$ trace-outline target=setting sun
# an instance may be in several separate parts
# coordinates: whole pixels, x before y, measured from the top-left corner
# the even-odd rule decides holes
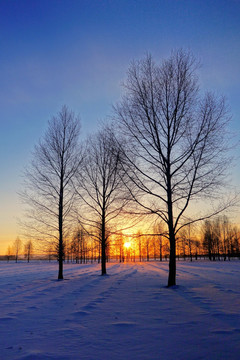
[[[127,249],[131,247],[131,242],[125,242],[124,245],[124,247],[128,248]]]

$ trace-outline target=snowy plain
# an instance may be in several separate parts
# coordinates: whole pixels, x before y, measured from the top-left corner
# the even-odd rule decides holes
[[[101,360],[161,360],[218,359],[235,360],[240,359],[240,260],[228,262],[219,262],[197,261],[193,262],[181,261],[177,263],[177,286],[173,288],[166,288],[168,269],[168,262],[120,263],[111,263],[107,265],[108,276],[100,276],[100,264],[65,264],[64,269],[65,281],[57,281],[57,263],[0,263],[0,360],[76,359]]]

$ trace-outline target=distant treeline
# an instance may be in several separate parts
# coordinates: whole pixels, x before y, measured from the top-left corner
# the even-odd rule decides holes
[[[226,216],[222,216],[211,220],[205,220],[201,227],[197,228],[190,224],[180,231],[176,240],[176,259],[191,260],[205,259],[214,260],[223,260],[240,259],[240,233],[238,227],[232,224]],[[164,227],[155,227],[151,234],[144,234],[140,232],[131,235],[117,234],[110,236],[106,251],[106,260],[123,262],[132,261],[151,261],[149,260],[164,261],[169,260],[170,251],[167,236],[164,231]],[[63,259],[65,263],[78,263],[101,262],[101,244],[90,234],[79,229],[74,232],[71,238],[64,239],[64,254]],[[0,260],[9,261],[15,261],[46,260],[50,261],[58,259],[57,254],[57,249],[51,244],[45,248],[45,252],[40,255],[34,252],[34,247],[31,241],[27,241],[23,246],[19,238],[9,247],[6,256],[0,256]]]

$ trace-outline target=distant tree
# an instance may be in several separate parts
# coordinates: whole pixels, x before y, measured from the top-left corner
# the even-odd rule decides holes
[[[121,150],[113,134],[113,130],[109,127],[105,127],[96,134],[90,136],[87,142],[87,147],[82,170],[78,174],[77,190],[81,203],[85,203],[85,208],[82,208],[79,213],[79,223],[101,244],[101,269],[102,275],[106,275],[106,253],[111,233],[110,228],[112,228],[114,222],[123,209],[127,201],[124,197],[124,192],[122,178],[123,177],[121,163]]]
[[[159,260],[162,261],[163,257],[163,241],[162,236],[161,234],[158,238],[159,248]]]
[[[224,261],[225,261],[229,252],[229,247],[230,233],[229,235],[230,226],[229,219],[224,215],[221,220],[222,220],[221,223],[222,243],[223,251]]]
[[[240,235],[239,228],[237,226],[233,226],[232,231],[232,241],[233,251],[234,255],[239,257],[240,260]]]
[[[215,251],[216,257],[217,255],[218,260],[220,260],[220,254],[222,245],[221,232],[221,226],[219,217],[217,217],[213,222],[213,233],[214,237]]]
[[[190,257],[191,262],[192,261],[193,255],[193,250],[194,242],[193,235],[193,231],[191,222],[189,222],[187,226],[181,229],[179,233],[179,236],[183,244],[184,250],[184,257],[185,255],[185,245],[188,249],[188,253]],[[191,219],[187,220],[190,221],[190,220]]]
[[[15,261],[17,264],[19,256],[22,246],[22,242],[20,238],[18,237],[17,237],[13,244],[13,248],[15,257]]]
[[[120,233],[116,236],[115,237],[115,243],[116,253],[116,257],[119,258],[119,262],[124,262],[124,251],[123,246],[124,248],[124,242],[123,235],[124,234]]]
[[[152,240],[153,255],[154,260],[156,260],[157,256],[156,247],[156,241],[155,236]]]
[[[231,256],[237,256],[239,253],[239,231],[237,227],[232,225],[230,221],[226,215],[215,218],[216,219],[211,220],[206,220],[203,225],[202,229],[203,237],[202,245],[204,250],[207,251],[210,260],[215,260],[217,256],[219,261],[223,255],[224,262],[227,258],[230,260]]]
[[[164,227],[162,222],[155,224],[153,231],[155,235],[156,233],[155,238],[158,245],[159,251],[159,259],[161,262],[163,258],[164,244],[164,238],[166,240],[164,237],[165,231],[164,232]]]
[[[79,263],[80,255],[80,242],[81,238],[80,233],[80,229],[76,229],[78,230],[75,232],[74,231],[73,237],[71,243],[71,248],[72,254],[76,263]]]
[[[147,260],[145,261],[149,261],[150,259],[150,236],[146,235],[148,236],[144,236],[143,239],[143,244],[144,254],[144,258]]]
[[[227,256],[229,261],[232,255],[233,256],[239,256],[239,229],[235,226],[232,225],[229,219],[226,215],[223,216],[219,218],[219,223],[221,235],[222,253],[223,251],[224,260],[228,259],[227,258]]]
[[[142,243],[142,235],[139,230],[138,235],[138,245],[139,259],[140,263],[143,259],[142,254],[142,246],[143,248]]]
[[[6,253],[7,262],[9,262],[13,255],[13,250],[12,246],[9,245],[7,249],[7,255]]]
[[[201,242],[198,238],[197,240],[194,240],[194,247],[195,253],[195,257],[196,261],[198,259],[198,255],[200,255]]]
[[[126,152],[127,161],[123,164],[127,175],[139,190],[137,195],[133,194],[137,203],[143,208],[146,213],[157,215],[168,227],[167,237],[170,245],[170,254],[168,286],[176,285],[176,237],[179,230],[187,224],[184,217],[191,201],[205,195],[212,196],[220,189],[225,177],[227,166],[226,151],[226,126],[228,118],[225,102],[223,98],[218,98],[209,92],[202,98],[199,88],[196,74],[197,64],[193,56],[181,50],[176,52],[158,66],[149,55],[144,59],[130,65],[125,83],[125,93],[121,101],[115,108],[116,118],[116,123],[125,137],[128,145]],[[191,222],[199,221],[216,213],[221,209],[202,215],[197,214]]]
[[[74,177],[82,161],[81,154],[78,141],[80,132],[80,120],[74,113],[65,106],[63,106],[60,112],[49,121],[47,130],[44,136],[35,147],[32,163],[26,173],[25,191],[21,194],[22,198],[28,206],[29,210],[27,215],[30,222],[25,223],[25,226],[32,235],[41,240],[45,237],[49,242],[48,248],[55,238],[54,246],[58,254],[59,269],[58,272],[58,279],[63,279],[64,239],[69,230],[68,226],[70,217],[70,213],[74,202],[74,190],[72,183]]]
[[[85,232],[83,230],[80,226],[74,233],[72,241],[72,246],[75,259],[76,263],[85,263],[87,258],[88,252],[88,242],[87,240],[88,234]]]
[[[49,241],[47,248],[46,246],[46,251],[49,263],[52,259],[56,259],[56,250],[54,249],[54,245],[50,242]]]
[[[221,239],[219,218],[217,218],[213,220],[205,220],[203,226],[203,247],[207,252],[209,260],[211,260],[215,261],[217,257],[220,261],[220,245]]]
[[[28,240],[24,245],[24,249],[26,260],[27,258],[27,262],[29,262],[33,252],[33,244],[31,240]]]

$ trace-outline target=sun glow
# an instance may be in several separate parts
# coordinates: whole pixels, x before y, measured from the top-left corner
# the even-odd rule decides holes
[[[131,242],[125,242],[124,245],[124,247],[128,249],[129,248],[131,247]]]

